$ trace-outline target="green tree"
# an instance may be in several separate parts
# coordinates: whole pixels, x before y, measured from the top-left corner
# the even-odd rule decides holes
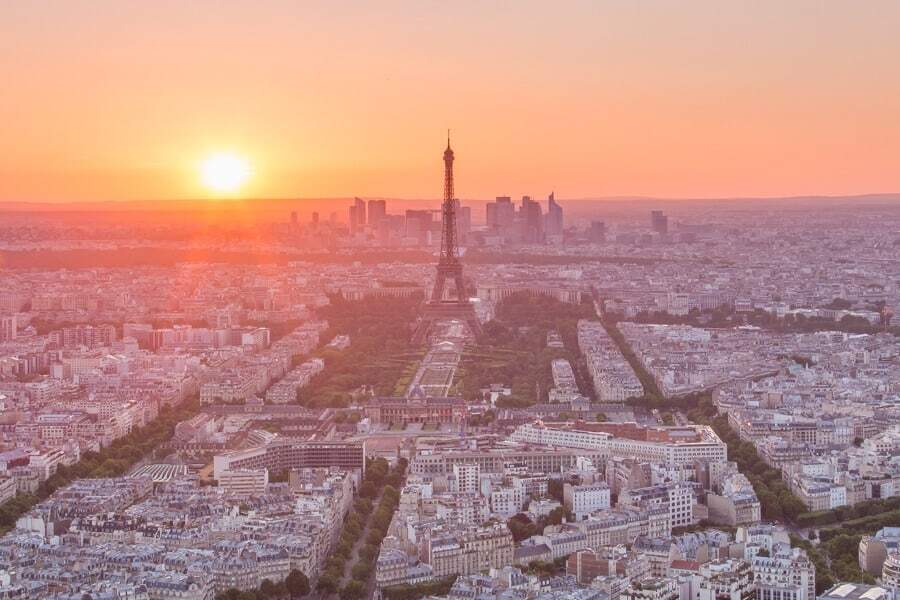
[[[343,588],[340,593],[341,600],[358,600],[364,597],[365,593],[365,588],[364,584],[356,580],[351,580]]]
[[[363,582],[367,581],[372,571],[371,565],[364,562],[357,562],[351,570],[351,577],[355,580]]]
[[[378,489],[376,485],[371,481],[365,481],[360,487],[360,495],[365,498],[370,499],[375,498],[378,493]]]
[[[561,507],[557,507],[551,511],[543,521],[545,525],[557,525],[561,524],[566,516],[565,508]]]
[[[260,583],[259,590],[259,594],[264,598],[276,598],[277,590],[275,585],[270,579],[266,578]]]
[[[359,555],[365,562],[370,563],[374,562],[378,555],[380,551],[380,545],[366,543],[358,551]]]
[[[316,587],[317,591],[325,593],[333,593],[337,592],[339,586],[338,583],[338,578],[324,572],[318,579],[316,583]]]
[[[515,542],[519,542],[538,533],[537,528],[533,522],[523,513],[519,513],[507,520],[507,525]]]
[[[556,500],[561,503],[563,502],[563,483],[561,479],[551,478],[548,482],[548,495],[552,498]]]
[[[285,579],[284,582],[288,592],[292,598],[297,598],[308,595],[310,591],[310,586],[307,576],[301,571],[293,568],[289,573]]]

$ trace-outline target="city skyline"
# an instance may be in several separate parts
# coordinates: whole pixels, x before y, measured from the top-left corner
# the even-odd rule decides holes
[[[34,0],[0,5],[0,268],[0,599],[29,600],[900,600],[900,69],[900,2],[579,0],[562,3],[266,0],[66,0]]]
[[[676,8],[662,1],[639,6],[577,3],[558,9],[533,3],[488,7],[465,3],[434,5],[390,4],[391,20],[369,5],[339,12],[314,3],[233,2],[214,11],[204,4],[122,2],[113,11],[103,2],[82,0],[48,11],[39,3],[9,3],[0,9],[0,52],[9,57],[0,74],[14,84],[0,100],[0,115],[7,129],[0,144],[0,201],[148,200],[211,197],[370,197],[431,198],[441,171],[429,158],[447,126],[454,130],[455,145],[468,157],[457,176],[468,197],[517,196],[555,188],[560,198],[627,196],[686,197],[736,197],[858,194],[897,191],[900,149],[900,80],[892,67],[900,46],[894,34],[900,11],[895,3],[755,3],[751,6],[700,2]],[[222,153],[240,158],[253,172],[238,193],[200,184],[203,161]]]

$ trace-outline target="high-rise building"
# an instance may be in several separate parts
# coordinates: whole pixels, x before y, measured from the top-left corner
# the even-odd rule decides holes
[[[661,234],[668,234],[668,217],[660,210],[653,210],[651,213],[651,227],[654,232]]]
[[[365,201],[359,198],[354,198],[354,205],[356,208],[356,212],[357,224],[364,227],[367,223],[366,205]]]
[[[502,233],[512,226],[515,220],[515,208],[510,197],[505,196],[496,197],[495,202],[486,204],[486,221],[488,228]]]
[[[377,200],[373,199],[368,201],[368,224],[372,226],[378,226],[385,217],[386,215],[386,200]]]
[[[296,211],[292,211],[291,214],[291,224],[295,227],[298,223],[298,216]]]
[[[599,221],[592,221],[588,233],[588,237],[589,241],[597,243],[604,242],[606,238],[606,226],[605,222]]]
[[[557,236],[562,235],[564,227],[563,220],[563,209],[555,200],[554,193],[551,193],[548,198],[548,211],[545,220],[545,234],[548,236]]]
[[[494,202],[487,202],[486,205],[486,224],[488,229],[492,229],[496,228],[497,224],[497,204]]]
[[[314,228],[318,226],[319,222],[319,213],[317,212],[313,212],[312,215],[311,222]]]
[[[351,234],[356,232],[359,227],[358,214],[358,210],[356,205],[351,205],[348,210],[348,221],[350,232]]]
[[[459,232],[462,239],[465,239],[471,231],[472,217],[472,212],[471,207],[465,206],[460,207],[458,223],[460,228]]]
[[[405,237],[418,239],[420,243],[424,243],[427,235],[431,230],[433,221],[432,218],[432,212],[428,210],[407,210],[405,222]]]
[[[529,196],[523,196],[519,214],[522,231],[522,241],[529,243],[537,243],[542,242],[544,238],[543,217],[541,206]]]
[[[460,241],[464,242],[471,231],[471,207],[467,207],[461,206],[459,199],[454,199],[455,212],[456,216],[456,223],[457,234]]]
[[[498,226],[503,229],[511,228],[515,221],[515,207],[510,197],[499,197],[497,200],[497,210]]]

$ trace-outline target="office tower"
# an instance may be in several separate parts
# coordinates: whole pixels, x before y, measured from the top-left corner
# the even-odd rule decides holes
[[[318,227],[319,221],[319,213],[317,212],[313,212],[311,222],[314,228]]]
[[[539,203],[532,200],[530,196],[523,196],[519,214],[522,233],[522,240],[526,243],[537,243],[542,242],[544,237],[543,224],[543,216],[541,207]]]
[[[461,205],[458,199],[454,199],[454,204],[457,224],[456,225],[459,241],[463,242],[467,239],[471,229],[471,207],[465,207]]]
[[[548,198],[548,210],[545,221],[545,232],[547,236],[557,236],[562,235],[564,227],[563,222],[563,209],[555,200],[554,193],[551,192]]]
[[[351,205],[348,210],[348,219],[349,229],[351,234],[356,232],[359,228],[358,213],[358,207],[355,205]]]
[[[496,197],[497,209],[497,224],[502,229],[511,228],[515,221],[515,207],[510,197]]]
[[[597,243],[606,241],[606,227],[605,222],[597,221],[592,221],[588,233],[588,237],[589,241]]]
[[[296,227],[298,223],[298,216],[296,211],[292,211],[291,214],[291,224]]]
[[[486,223],[489,229],[501,232],[510,228],[514,224],[515,218],[515,208],[510,197],[496,197],[495,202],[486,204]]]
[[[497,204],[489,201],[486,205],[486,224],[489,229],[495,229],[497,226]]]
[[[668,217],[660,210],[653,210],[651,213],[651,227],[654,232],[661,234],[668,234]]]
[[[406,219],[405,215],[397,215],[387,214],[383,221],[383,225],[391,232],[399,235],[403,235],[405,226]]]
[[[409,238],[416,238],[421,244],[425,241],[427,234],[431,229],[432,225],[432,212],[428,210],[407,210],[405,224],[405,236]]]
[[[471,231],[472,217],[471,207],[465,206],[460,207],[459,218],[459,230],[461,239],[466,240]]]
[[[372,226],[376,226],[385,218],[386,212],[386,200],[368,200],[368,224]]]
[[[481,336],[482,331],[473,306],[465,289],[462,260],[459,255],[456,207],[459,205],[454,193],[453,166],[455,152],[450,148],[449,133],[447,147],[443,154],[444,164],[444,198],[442,203],[441,246],[435,282],[430,299],[425,305],[412,340],[420,344],[427,341],[429,334],[436,323],[452,320],[459,320],[466,323],[471,334],[476,338]],[[445,290],[448,280],[452,281],[456,292],[456,299],[444,300]]]
[[[359,198],[354,198],[354,205],[356,209],[356,223],[361,226],[365,226],[367,222],[366,207],[365,201]]]

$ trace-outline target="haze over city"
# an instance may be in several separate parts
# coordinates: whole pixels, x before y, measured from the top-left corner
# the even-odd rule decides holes
[[[0,557],[0,600],[900,600],[900,70],[900,4],[889,2],[387,2],[66,0],[4,3],[0,8]]]
[[[0,102],[0,199],[7,201],[148,200],[226,196],[295,198],[368,196],[437,199],[432,182],[441,175],[427,151],[449,126],[468,157],[463,198],[481,198],[554,189],[563,198],[618,196],[699,197],[834,195],[898,191],[900,162],[900,77],[896,68],[900,9],[896,2],[568,2],[558,5],[542,2],[386,2],[354,6],[312,2],[234,0],[226,3],[81,0],[67,3],[8,2],[0,10],[0,75],[6,83]],[[252,165],[253,175],[235,194],[203,185],[197,171],[208,156],[223,152],[238,155]]]

